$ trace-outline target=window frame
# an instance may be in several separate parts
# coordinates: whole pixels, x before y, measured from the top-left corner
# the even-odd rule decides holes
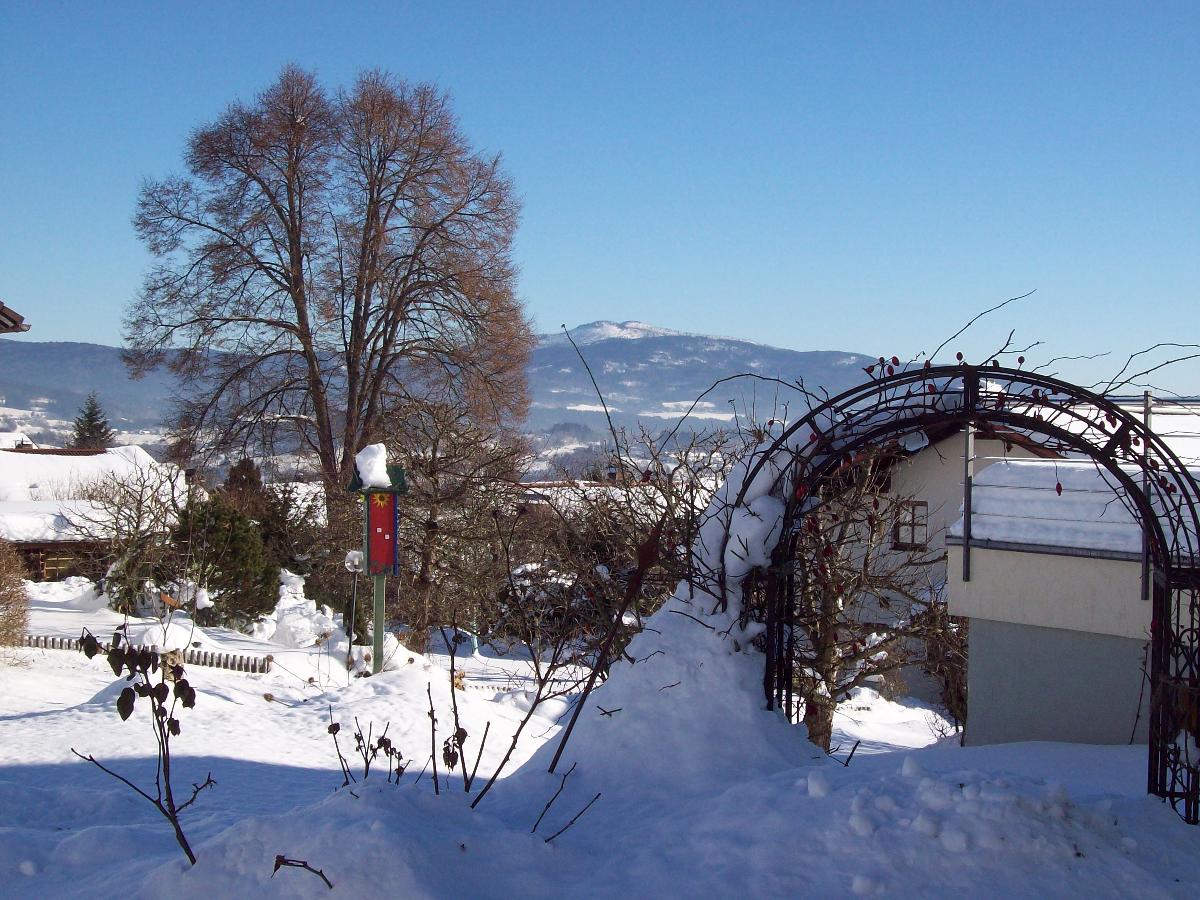
[[[906,500],[899,503],[898,514],[892,528],[892,550],[925,550],[929,548],[929,503],[923,500]],[[902,537],[907,530],[907,541]]]

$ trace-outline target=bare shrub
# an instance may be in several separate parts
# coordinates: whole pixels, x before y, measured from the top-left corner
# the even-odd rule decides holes
[[[21,643],[26,629],[28,616],[28,600],[23,581],[25,571],[20,557],[12,546],[7,541],[0,541],[0,646],[14,646]]]

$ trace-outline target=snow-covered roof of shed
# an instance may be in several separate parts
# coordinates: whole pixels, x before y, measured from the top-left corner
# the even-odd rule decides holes
[[[119,446],[98,453],[85,455],[42,452],[0,451],[0,501],[48,500],[69,498],[76,487],[113,474],[133,473],[139,470],[161,467],[165,475],[170,469],[173,477],[183,478],[183,472],[173,465],[157,462],[140,446]]]
[[[112,477],[120,478],[150,472],[161,477],[163,490],[181,495],[186,489],[184,473],[175,465],[157,462],[139,446],[123,446],[92,454],[75,454],[0,450],[0,538],[20,542],[53,542],[105,537],[100,533],[92,534],[82,533],[78,523],[91,523],[91,530],[103,531],[103,511],[94,504],[78,498],[82,488],[101,479]]]
[[[972,496],[972,540],[1001,542],[1046,547],[1138,554],[1142,548],[1142,528],[1114,490],[1115,480],[1090,460],[1016,460],[996,461],[974,477]],[[949,536],[961,538],[963,533],[962,516],[949,529]],[[1135,480],[1141,475],[1130,469]]]
[[[104,538],[104,534],[90,534],[71,524],[97,521],[105,513],[95,504],[78,500],[31,500],[29,501],[0,502],[0,538],[15,543],[52,543]]]

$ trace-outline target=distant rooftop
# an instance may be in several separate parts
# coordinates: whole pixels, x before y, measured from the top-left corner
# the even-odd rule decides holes
[[[24,332],[28,331],[30,326],[24,322],[24,318],[13,310],[9,308],[2,302],[0,302],[0,334],[7,333],[11,333]]]

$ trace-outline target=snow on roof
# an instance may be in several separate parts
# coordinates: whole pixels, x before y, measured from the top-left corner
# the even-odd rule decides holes
[[[0,432],[0,450],[9,449],[24,444],[35,446],[29,437],[23,433],[15,431],[9,432]]]
[[[1152,398],[1150,414],[1150,429],[1159,436],[1186,466],[1200,466],[1200,406],[1193,400],[1173,400],[1169,398]],[[1054,419],[1055,425],[1074,433],[1081,433],[1087,426],[1087,420],[1098,420],[1104,417],[1102,412],[1089,403],[1072,408],[1076,415],[1068,417],[1058,417]],[[1123,412],[1139,420],[1143,419],[1144,412],[1142,401],[1130,402],[1128,398],[1110,398]],[[1038,412],[1037,404],[1022,404],[1010,398],[1010,407],[1028,412]],[[1003,384],[991,385],[992,390],[1002,390]]]
[[[171,464],[158,463],[140,446],[122,446],[87,455],[46,452],[26,452],[0,449],[0,538],[21,542],[45,542],[79,540],[104,535],[83,533],[72,522],[99,523],[104,517],[97,504],[80,499],[80,495],[88,485],[110,477],[126,478],[149,473],[161,478],[164,489],[182,494],[186,489],[183,471]]]
[[[136,446],[121,446],[91,455],[74,455],[49,452],[29,452],[7,451],[0,452],[0,501],[64,499],[70,497],[79,486],[111,474],[133,473],[138,470],[168,465],[157,463],[143,448]]]
[[[36,500],[32,501],[0,502],[0,538],[13,542],[42,543],[77,541],[104,537],[100,534],[90,534],[76,528],[72,522],[94,521],[104,514],[95,504],[77,500]]]
[[[1193,405],[1185,406],[1154,408],[1151,415],[1151,427],[1179,457],[1182,462],[1189,467],[1200,466],[1200,410]],[[1140,415],[1140,411],[1131,410],[1135,415]]]
[[[1090,460],[1007,460],[993,463],[975,476],[972,494],[972,539],[978,541],[998,541],[1039,546],[1138,554],[1142,551],[1142,528],[1114,490],[1116,480]],[[951,537],[963,537],[963,520],[962,516],[948,529]],[[1141,476],[1131,468],[1130,473],[1136,479]]]

